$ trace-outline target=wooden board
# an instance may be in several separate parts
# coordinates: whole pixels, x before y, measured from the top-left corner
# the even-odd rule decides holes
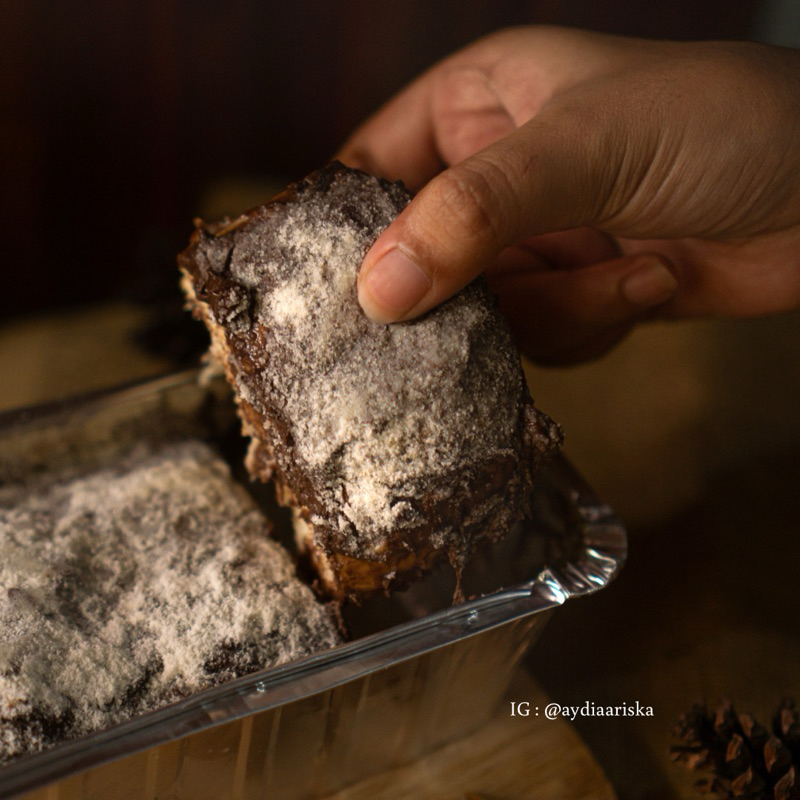
[[[471,735],[442,748],[411,765],[380,774],[330,796],[325,800],[406,800],[410,798],[445,800],[612,800],[617,796],[599,766],[570,724],[562,719],[549,721],[541,714],[534,717],[533,708],[543,710],[548,702],[547,696],[529,675],[522,673],[509,692],[507,701],[489,723]],[[511,716],[511,701],[530,703],[531,714],[527,717]]]

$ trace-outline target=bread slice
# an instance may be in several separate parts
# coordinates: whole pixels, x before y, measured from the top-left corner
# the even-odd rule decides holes
[[[527,512],[533,478],[542,461],[560,445],[561,429],[532,406],[515,345],[482,278],[419,320],[387,326],[370,321],[357,303],[356,274],[368,247],[411,198],[403,187],[333,163],[294,185],[266,205],[214,226],[199,223],[188,248],[178,258],[193,313],[205,322],[212,336],[212,356],[223,365],[236,393],[245,433],[252,437],[247,466],[261,480],[275,479],[281,500],[295,509],[296,528],[328,591],[338,598],[399,586],[444,558],[460,569],[479,539],[497,539]]]

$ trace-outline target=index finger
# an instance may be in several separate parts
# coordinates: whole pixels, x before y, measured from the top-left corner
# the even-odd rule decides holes
[[[342,146],[336,156],[343,163],[392,180],[402,180],[411,190],[416,191],[444,168],[437,148],[431,111],[432,79],[429,71],[416,79],[359,127]]]

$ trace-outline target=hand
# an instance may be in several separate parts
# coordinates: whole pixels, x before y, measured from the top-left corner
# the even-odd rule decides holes
[[[359,273],[359,298],[366,312],[378,322],[412,319],[447,298],[485,270],[524,352],[540,362],[571,362],[603,353],[641,320],[715,314],[747,317],[800,307],[800,52],[748,43],[673,43],[621,38],[557,28],[533,27],[503,31],[479,41],[431,68],[358,129],[338,154],[344,162],[393,179],[401,179],[419,194],[372,246]]]

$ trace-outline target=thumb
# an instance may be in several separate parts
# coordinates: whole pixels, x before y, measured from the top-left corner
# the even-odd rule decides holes
[[[616,173],[612,151],[596,140],[599,136],[612,144],[615,138],[600,131],[589,137],[590,125],[583,125],[574,109],[570,114],[542,114],[483,150],[445,170],[430,181],[373,244],[363,261],[358,279],[359,300],[366,313],[377,322],[388,323],[416,317],[450,297],[488,267],[504,248],[530,236],[596,223],[605,216]]]

